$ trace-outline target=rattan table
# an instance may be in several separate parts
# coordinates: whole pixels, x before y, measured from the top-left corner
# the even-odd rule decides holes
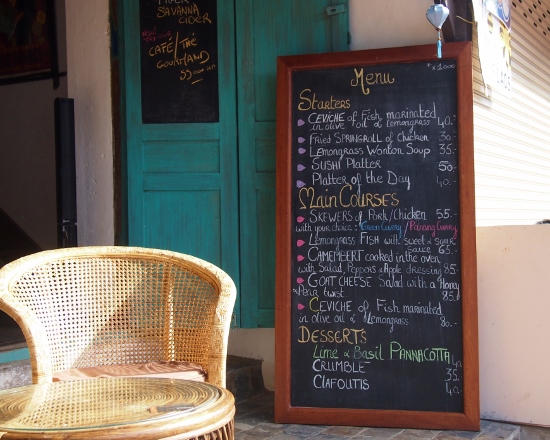
[[[0,391],[0,436],[1,440],[12,439],[197,439],[233,440],[235,403],[233,396],[229,391],[206,383],[181,380],[150,378],[103,378],[33,385]]]

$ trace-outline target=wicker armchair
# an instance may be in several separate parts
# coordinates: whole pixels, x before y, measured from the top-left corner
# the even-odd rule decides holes
[[[46,251],[21,258],[0,269],[0,308],[13,318],[21,327],[30,351],[33,383],[51,382],[54,374],[67,369],[172,361],[197,363],[206,373],[206,382],[225,388],[227,343],[231,317],[236,296],[236,288],[231,278],[219,268],[195,257],[163,250],[111,246],[107,247],[80,247]]]

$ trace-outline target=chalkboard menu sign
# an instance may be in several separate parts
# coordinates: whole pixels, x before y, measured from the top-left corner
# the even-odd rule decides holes
[[[282,422],[337,424],[478,430],[479,426],[476,271],[473,166],[472,68],[470,43],[445,44],[445,57],[434,58],[435,46],[284,57],[278,58],[277,166],[276,420]]]
[[[217,122],[219,118],[218,91],[217,17],[216,0],[175,1],[161,0],[140,0],[140,39],[142,118],[143,123]]]

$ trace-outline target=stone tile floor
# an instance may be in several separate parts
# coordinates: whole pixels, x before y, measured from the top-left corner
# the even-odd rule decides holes
[[[422,440],[426,439],[443,440],[462,440],[466,439],[487,440],[519,440],[521,435],[521,427],[514,425],[482,420],[481,425],[481,431],[477,432],[406,429],[353,427],[345,426],[321,426],[290,424],[277,424],[273,422],[274,402],[274,393],[268,393],[237,403],[235,422],[235,440],[303,440],[307,439],[322,440],[356,439],[361,440]]]

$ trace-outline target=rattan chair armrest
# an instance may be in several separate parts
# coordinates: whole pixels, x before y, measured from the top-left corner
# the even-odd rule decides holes
[[[51,353],[49,347],[46,332],[43,325],[35,315],[33,311],[20,302],[10,294],[9,287],[9,273],[0,270],[0,309],[8,315],[18,324],[22,331],[29,350],[33,383],[42,383],[51,382],[53,374]]]
[[[208,372],[208,382],[224,388],[226,387],[226,367],[228,340],[233,310],[236,299],[236,288],[234,283],[231,278],[224,273],[217,273],[221,281],[220,292],[220,296],[216,310],[213,326],[213,330],[210,344],[210,348]]]

